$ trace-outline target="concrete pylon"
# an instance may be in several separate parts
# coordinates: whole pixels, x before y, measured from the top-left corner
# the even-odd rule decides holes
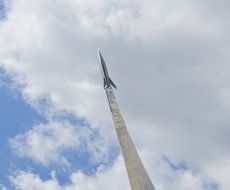
[[[115,97],[112,87],[109,85],[105,87],[105,89],[112,116],[116,130],[125,163],[131,187],[132,190],[155,190],[154,186],[149,177],[146,171],[135,147],[132,141],[128,132],[123,118],[121,114],[117,103]]]

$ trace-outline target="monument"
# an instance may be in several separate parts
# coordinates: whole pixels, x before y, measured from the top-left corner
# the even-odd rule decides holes
[[[117,103],[115,97],[112,87],[116,89],[116,85],[113,82],[109,77],[108,70],[107,70],[105,62],[100,51],[98,52],[99,56],[99,60],[103,79],[104,87],[107,97],[113,120],[117,134],[120,145],[125,163],[126,168],[132,190],[155,190],[153,183],[152,183],[150,178],[147,173],[135,147],[130,136],[128,132],[123,118],[121,114]]]

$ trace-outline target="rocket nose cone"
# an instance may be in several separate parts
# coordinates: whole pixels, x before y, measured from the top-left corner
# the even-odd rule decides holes
[[[99,49],[98,52],[99,60],[102,66],[105,65],[105,62],[103,57]]]
[[[102,60],[101,62],[102,58],[101,60],[102,56],[100,50],[98,48],[98,56],[100,64],[102,64]]]
[[[98,56],[101,57],[102,57],[101,51],[98,49]]]
[[[103,63],[103,58],[99,49],[98,50],[99,63],[101,72],[103,78],[105,78],[104,66]]]

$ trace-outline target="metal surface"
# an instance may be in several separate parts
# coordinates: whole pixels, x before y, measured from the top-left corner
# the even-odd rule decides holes
[[[98,53],[100,65],[102,75],[104,84],[103,83],[104,88],[106,88],[112,85],[115,89],[117,88],[115,84],[113,82],[109,77],[108,71],[103,57],[100,51],[98,51]]]
[[[112,115],[117,134],[121,148],[127,171],[131,187],[132,190],[155,190],[154,186],[149,177],[144,167],[135,147],[132,141],[128,132],[123,118],[121,114],[117,103],[115,97],[113,90],[110,84],[111,83],[105,83],[109,80],[105,81],[105,77],[109,78],[108,72],[103,58],[100,52],[99,53],[99,58],[103,70],[102,71],[102,76],[104,80],[104,86],[106,93],[108,101]]]

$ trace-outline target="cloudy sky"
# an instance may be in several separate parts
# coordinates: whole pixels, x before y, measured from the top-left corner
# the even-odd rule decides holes
[[[0,149],[0,190],[130,190],[129,184],[102,84],[96,49],[101,49],[107,64],[111,77],[117,86],[116,96],[130,133],[151,178],[158,190],[230,190],[230,74],[230,45],[229,0],[173,0],[4,0],[0,0]]]

